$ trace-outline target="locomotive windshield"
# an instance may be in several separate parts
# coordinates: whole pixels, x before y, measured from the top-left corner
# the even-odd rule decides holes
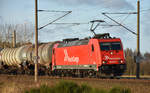
[[[103,50],[121,50],[121,46],[120,42],[101,42],[100,45],[100,49]]]

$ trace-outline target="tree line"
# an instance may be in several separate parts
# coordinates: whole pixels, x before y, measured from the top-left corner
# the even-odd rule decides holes
[[[125,73],[125,74],[130,75],[136,75],[136,65],[135,58],[134,58],[136,55],[136,51],[134,51],[131,49],[128,48],[124,50],[124,53],[127,65],[127,69]],[[147,53],[141,54],[140,67],[140,75],[150,75],[150,53],[146,52]]]

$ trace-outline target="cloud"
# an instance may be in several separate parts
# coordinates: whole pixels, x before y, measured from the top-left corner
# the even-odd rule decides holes
[[[50,29],[48,28],[41,29],[41,31],[39,31],[39,40],[43,42],[56,41],[60,41],[67,38],[80,38],[80,39],[91,36],[92,35],[93,35],[91,32],[86,29],[82,28],[83,29],[78,29],[78,30],[73,27],[72,27],[68,25],[56,25]]]
[[[65,38],[68,38],[76,36],[71,33],[72,32],[74,31],[69,27],[61,26],[57,26],[57,25],[51,29],[45,28],[40,31],[39,36],[39,40],[43,42],[56,41],[58,40],[59,41]]]
[[[150,49],[149,48],[150,48],[149,40],[150,41],[149,35],[150,35],[150,32],[149,29],[150,29],[149,26],[150,26],[149,17],[150,17],[150,14],[149,11],[145,12],[143,15],[141,15],[141,25],[140,25],[140,39],[141,41],[140,41],[141,42],[141,49],[144,50],[144,52],[150,52]],[[143,52],[143,51],[142,52]]]
[[[141,19],[141,33],[148,37],[149,37],[150,33],[149,29],[150,23],[150,21],[148,21],[150,16],[149,10],[148,12],[143,15],[140,16],[142,16]]]
[[[125,0],[54,0],[52,1],[58,4],[62,4],[70,6],[85,5],[95,6],[93,5],[97,6],[100,6],[108,8],[118,8],[116,9],[121,8],[134,9],[134,8],[130,3]]]

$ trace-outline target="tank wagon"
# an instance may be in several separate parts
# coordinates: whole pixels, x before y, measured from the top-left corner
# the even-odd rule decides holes
[[[0,53],[0,73],[4,73],[21,74],[33,74],[34,72],[34,57],[35,59],[34,52],[34,45],[30,44],[29,45],[25,45],[18,48],[6,48],[1,50]],[[51,64],[52,50],[53,44],[55,43],[51,42],[48,42],[50,43],[40,44],[38,49],[39,53],[38,51],[39,60],[38,58],[39,66],[39,74],[44,74],[50,69],[46,69],[49,68],[49,64]]]
[[[47,74],[51,75],[70,76],[79,75],[84,77],[85,76],[95,76],[101,74],[111,75],[116,76],[122,75],[126,68],[126,63],[124,57],[123,50],[123,46],[120,39],[118,38],[112,38],[107,34],[103,34],[101,35],[97,35],[91,38],[88,38],[79,40],[78,38],[70,39],[64,39],[63,41],[59,42],[52,42],[44,44],[39,45],[38,51],[39,59],[39,66],[40,64],[39,70],[39,74],[47,73]],[[6,68],[10,67],[14,67],[14,66],[22,70],[18,70],[23,72],[20,73],[25,73],[25,72],[34,74],[33,73],[34,69],[34,46],[32,45],[27,45],[17,48],[8,48],[1,50],[0,55],[0,57],[1,67]]]

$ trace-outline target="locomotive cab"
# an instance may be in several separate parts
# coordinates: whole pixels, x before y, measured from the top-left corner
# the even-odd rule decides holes
[[[125,70],[126,68],[124,56],[123,51],[123,47],[120,39],[118,38],[112,38],[108,39],[100,39],[99,42],[100,49],[101,59],[102,65],[99,67],[99,71],[104,72],[102,73],[117,75],[117,76],[122,74]]]

